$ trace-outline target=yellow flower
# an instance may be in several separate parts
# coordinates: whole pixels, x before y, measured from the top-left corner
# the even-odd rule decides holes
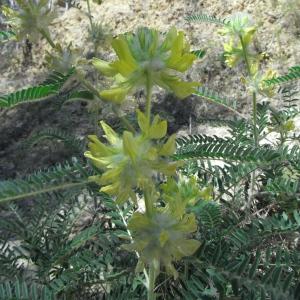
[[[166,207],[171,211],[173,215],[178,216],[182,215],[186,210],[187,206],[193,206],[200,200],[211,200],[213,191],[211,185],[201,189],[197,182],[196,178],[192,176],[188,179],[183,177],[184,176],[179,176],[179,180],[177,182],[172,178],[168,178],[167,182],[161,185],[163,193],[163,197],[166,203]]]
[[[259,77],[258,90],[262,95],[272,98],[273,97],[276,91],[276,89],[274,86],[270,85],[267,84],[266,81],[275,77],[278,75],[276,71],[269,69],[260,79]]]
[[[173,135],[163,144],[157,141],[164,137],[167,131],[167,122],[155,116],[150,126],[145,115],[141,112],[137,111],[139,125],[141,129],[141,134],[134,135],[126,130],[121,138],[109,125],[102,121],[101,125],[105,133],[105,137],[109,145],[104,144],[94,135],[90,136],[89,151],[85,152],[85,156],[99,169],[105,172],[101,175],[96,175],[90,179],[98,183],[101,187],[100,191],[116,196],[118,203],[122,203],[130,199],[135,200],[134,188],[139,188],[143,190],[154,187],[153,176],[158,173],[162,173],[166,175],[173,175],[179,163],[169,161],[168,157],[174,153],[175,149],[175,135]]]
[[[158,261],[161,265],[165,267],[167,272],[171,274],[176,278],[178,275],[172,263],[174,261],[178,261],[183,257],[192,255],[200,246],[200,242],[196,240],[188,238],[190,234],[196,231],[197,227],[196,219],[194,214],[182,214],[178,216],[172,214],[168,209],[156,208],[151,216],[137,212],[133,214],[128,224],[128,228],[132,233],[134,243],[122,245],[127,251],[137,251],[140,256],[139,262],[137,266],[137,271],[141,271],[146,263],[148,265],[154,261]]]
[[[226,23],[223,28],[218,31],[221,35],[225,35],[230,38],[229,42],[224,44],[224,55],[226,64],[230,67],[235,67],[240,61],[244,59],[243,47],[247,53],[249,63],[249,67],[251,68],[251,73],[254,74],[256,73],[252,69],[257,63],[257,57],[251,54],[248,48],[254,37],[256,30],[255,26],[251,26],[250,21],[247,15],[243,14],[236,14],[229,19]]]
[[[136,34],[131,33],[122,35],[113,40],[112,46],[116,53],[118,58],[116,61],[109,63],[96,58],[93,59],[93,66],[105,76],[119,76],[119,80],[109,89],[100,92],[100,96],[104,99],[119,104],[123,101],[128,93],[132,92],[137,88],[144,87],[150,82],[151,86],[156,85],[174,92],[179,98],[184,98],[193,93],[200,84],[196,82],[183,82],[175,73],[188,71],[196,57],[196,56],[190,52],[189,45],[185,39],[183,32],[177,32],[176,28],[171,28],[163,40],[162,37],[157,30],[145,28],[139,28]]]

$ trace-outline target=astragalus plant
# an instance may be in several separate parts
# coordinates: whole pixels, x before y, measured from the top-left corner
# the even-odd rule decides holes
[[[189,21],[209,22],[220,26],[220,33],[224,38],[224,62],[228,67],[237,69],[242,87],[252,104],[248,115],[241,114],[235,101],[222,96],[220,91],[215,92],[197,82],[184,81],[182,77],[188,72],[194,61],[206,53],[202,50],[191,50],[184,33],[172,27],[164,33],[144,27],[115,37],[111,44],[117,58],[109,62],[99,58],[80,58],[81,52],[54,42],[46,24],[38,22],[39,18],[50,13],[42,9],[41,2],[27,2],[26,16],[41,10],[33,34],[45,37],[54,52],[47,55],[48,65],[57,69],[40,85],[0,96],[0,107],[6,109],[30,102],[52,99],[61,104],[77,100],[86,101],[99,107],[110,107],[120,118],[121,123],[117,125],[96,115],[99,127],[87,137],[87,144],[65,132],[47,129],[30,138],[38,147],[43,139],[60,140],[73,149],[77,158],[21,179],[0,181],[0,203],[5,213],[0,222],[0,299],[246,299],[298,300],[300,295],[299,274],[300,267],[299,244],[300,225],[299,202],[300,151],[295,119],[298,113],[297,88],[283,85],[277,94],[276,85],[291,84],[300,78],[300,66],[291,67],[286,75],[280,76],[273,70],[263,70],[265,54],[254,52],[253,41],[259,31],[247,15],[239,15],[223,20],[204,15],[188,16]],[[158,88],[172,94],[174,105],[192,94],[195,101],[200,97],[228,109],[233,115],[231,119],[209,121],[227,126],[230,136],[223,137],[194,134],[177,137],[174,133],[168,137],[168,122],[162,117],[164,113],[153,113],[153,91]],[[29,210],[13,202],[30,197]],[[276,107],[271,101],[279,95],[283,100],[282,108]],[[135,101],[134,93],[144,90],[145,100]],[[23,22],[23,15],[17,12],[11,18],[19,18]],[[134,109],[126,105],[129,99],[134,101]],[[268,143],[271,134],[276,137]]]

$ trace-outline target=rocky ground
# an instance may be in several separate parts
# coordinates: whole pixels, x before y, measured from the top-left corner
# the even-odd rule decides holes
[[[133,30],[140,26],[147,26],[166,31],[173,26],[185,31],[194,49],[205,49],[207,55],[196,63],[186,78],[202,82],[206,86],[219,92],[226,97],[238,99],[238,110],[247,116],[249,109],[247,94],[240,83],[239,69],[232,70],[226,67],[222,61],[222,38],[217,33],[217,26],[213,24],[197,23],[187,23],[184,16],[194,13],[203,13],[223,18],[239,12],[247,13],[252,17],[253,23],[258,25],[257,39],[255,45],[257,51],[267,53],[269,58],[263,62],[263,69],[271,68],[283,74],[290,67],[300,63],[300,37],[299,16],[296,12],[297,0],[198,0],[103,0],[101,4],[92,3],[92,15],[95,22],[102,22],[105,28],[109,28],[113,35]],[[75,102],[59,107],[54,98],[43,102],[23,104],[11,109],[0,109],[0,180],[16,177],[40,168],[50,166],[75,154],[59,143],[42,142],[29,150],[23,147],[24,141],[33,134],[44,128],[58,128],[72,133],[83,140],[87,134],[95,132],[95,120],[83,103]],[[10,42],[0,46],[1,55],[0,66],[1,73],[0,94],[5,94],[40,82],[46,77],[47,71],[45,64],[45,50],[50,50],[43,40],[33,44],[31,61],[24,63],[24,42]],[[226,134],[226,128],[220,127],[213,128],[206,125],[198,125],[195,120],[203,117],[214,118],[226,118],[231,116],[227,110],[219,106],[208,104],[204,101],[193,96],[183,102],[171,98],[160,91],[156,91],[157,104],[153,108],[161,113],[165,112],[173,123],[169,131],[199,133]],[[87,42],[89,21],[87,15],[86,2],[80,1],[81,9],[73,8],[67,9],[56,4],[57,16],[51,28],[52,39],[66,46],[70,43],[81,51],[84,58],[93,55],[92,43]],[[112,57],[110,48],[100,48],[100,57],[108,60]],[[98,118],[107,117],[105,113]]]

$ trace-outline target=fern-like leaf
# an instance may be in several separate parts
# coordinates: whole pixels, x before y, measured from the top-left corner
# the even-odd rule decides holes
[[[197,15],[192,15],[185,17],[185,20],[191,22],[204,22],[213,23],[218,25],[222,25],[222,26],[226,25],[228,21],[225,20],[227,19],[222,19],[224,20],[215,17],[204,14],[195,14]]]
[[[300,79],[300,66],[295,66],[290,68],[288,74],[276,77],[265,81],[269,86],[274,85],[281,84]]]
[[[84,150],[84,142],[75,136],[67,132],[57,129],[50,129],[52,128],[44,130],[38,132],[32,136],[25,142],[25,146],[27,147],[31,147],[36,144],[44,140],[58,140],[63,142],[66,146],[75,151],[78,153],[82,153]]]
[[[238,144],[233,140],[229,138],[227,139],[220,138],[216,136],[212,137],[203,135],[191,135],[187,137],[181,137],[177,139],[177,151],[173,157],[175,160],[192,159],[201,159],[205,158],[216,159],[220,159],[230,161],[246,161],[250,162],[267,161],[271,161],[275,159],[280,157],[280,153],[266,147],[255,147],[251,145],[246,145]]]
[[[40,285],[33,282],[29,283],[24,280],[16,278],[15,281],[8,281],[0,283],[0,300],[53,300],[57,299],[53,293],[46,287]]]
[[[200,50],[194,50],[190,52],[195,55],[198,59],[201,59],[205,56],[206,52],[207,51],[203,50],[199,49]]]
[[[61,86],[59,86],[55,84],[53,85],[42,85],[34,87],[32,87],[8,94],[9,95],[0,96],[0,107],[4,107],[6,108],[13,107],[21,103],[28,102],[44,100],[46,98],[57,93],[60,87]]]
[[[73,69],[66,75],[58,73],[54,73],[50,75],[48,79],[46,79],[40,86],[31,87],[5,95],[0,96],[0,108],[3,107],[7,108],[12,107],[25,102],[40,101],[57,94],[65,82],[69,79],[73,72]]]
[[[25,179],[18,179],[10,181],[4,181],[0,182],[0,204],[10,201],[33,197],[37,196],[44,193],[49,193],[60,190],[70,189],[78,187],[82,187],[88,183],[88,177],[94,173],[90,170],[88,166],[82,164],[78,161],[74,159],[71,163],[67,163],[51,168],[45,172],[41,171],[29,176]]]
[[[237,105],[237,101],[233,99],[229,99],[224,97],[222,97],[217,93],[204,87],[200,87],[194,94],[207,100],[215,104],[220,105],[228,109],[236,114],[241,117],[243,118],[245,117],[236,110]]]
[[[5,42],[13,38],[14,36],[15,38],[15,33],[13,31],[9,30],[10,31],[0,31],[0,42]]]

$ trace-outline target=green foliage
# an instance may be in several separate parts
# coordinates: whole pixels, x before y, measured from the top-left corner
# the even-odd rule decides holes
[[[82,164],[76,160],[74,160],[70,163],[66,163],[49,169],[45,171],[40,171],[27,177],[26,179],[17,179],[13,181],[0,181],[0,204],[14,200],[19,200],[25,198],[31,198],[41,194],[55,192],[55,191],[79,187],[81,188],[88,183],[88,177],[93,173],[88,166]]]
[[[288,74],[276,77],[265,81],[268,85],[274,85],[287,83],[291,81],[294,81],[300,79],[300,66],[295,66],[290,68]]]
[[[0,299],[3,300],[54,300],[57,298],[53,294],[48,288],[39,286],[38,284],[33,283],[29,285],[26,281],[17,279],[0,284]]]
[[[194,159],[213,158],[231,161],[240,161],[247,162],[256,161],[254,162],[264,161],[266,162],[274,160],[280,156],[279,153],[267,147],[261,147],[257,148],[251,145],[243,145],[235,142],[235,140],[229,138],[225,139],[214,136],[214,137],[202,135],[190,135],[192,136],[178,138],[177,140],[178,146],[176,154],[172,157],[177,160],[182,159]]]
[[[0,96],[0,107],[10,108],[22,103],[27,102],[31,102],[40,101],[50,97],[50,96],[57,95],[59,91],[65,82],[69,79],[73,72],[72,69],[67,75],[63,75],[59,73],[54,73],[50,75],[48,79],[46,79],[40,86],[31,87],[15,92],[5,95]]]
[[[194,94],[203,98],[206,100],[207,100],[218,105],[224,106],[226,108],[234,112],[239,115],[240,115],[238,111],[236,110],[237,106],[237,101],[233,99],[228,99],[219,95],[219,94],[215,92],[204,87],[201,87],[197,89],[197,90]]]
[[[15,36],[15,33],[13,31],[9,30],[10,31],[0,31],[0,42],[5,42],[11,39]]]
[[[36,133],[26,140],[24,146],[29,147],[31,147],[40,142],[43,140],[57,140],[62,142],[68,147],[75,152],[79,154],[83,152],[84,150],[84,142],[75,136],[71,135],[68,133],[57,129],[53,129],[49,129],[43,130]]]
[[[224,43],[226,63],[232,68],[239,64],[245,67],[241,82],[252,97],[252,110],[249,117],[239,113],[237,102],[205,88],[194,89],[201,83],[183,81],[175,74],[187,72],[195,59],[204,57],[205,50],[191,50],[183,33],[172,27],[165,36],[153,29],[141,28],[135,33],[126,33],[111,41],[118,59],[109,63],[97,58],[91,60],[92,65],[105,76],[114,77],[115,83],[107,90],[90,81],[88,66],[79,65],[70,44],[66,50],[52,41],[48,26],[53,13],[46,8],[46,1],[19,3],[23,7],[14,15],[23,25],[23,33],[32,38],[41,34],[54,50],[48,61],[56,70],[42,84],[0,97],[0,107],[10,108],[25,102],[38,101],[53,95],[62,104],[68,101],[108,101],[122,122],[118,132],[101,120],[103,136],[90,135],[88,149],[83,157],[84,142],[66,132],[56,129],[47,129],[32,136],[26,146],[35,145],[47,139],[58,140],[75,150],[78,158],[20,179],[0,181],[0,202],[3,215],[0,219],[0,299],[149,299],[189,299],[298,300],[300,296],[300,257],[299,253],[300,207],[300,149],[298,145],[290,146],[289,141],[297,141],[294,118],[300,113],[295,105],[297,98],[293,88],[286,86],[279,91],[284,101],[284,108],[273,107],[272,102],[257,102],[262,97],[274,97],[273,85],[285,83],[299,78],[299,66],[291,68],[287,75],[275,77],[273,71],[261,72],[261,55],[252,52],[255,29],[247,15],[238,14],[225,20],[200,14],[187,17],[188,21],[210,22],[221,26],[220,33],[230,39]],[[223,137],[194,134],[179,137],[167,136],[167,121],[151,114],[152,90],[155,85],[174,92],[180,99],[193,94],[233,111],[235,120],[212,120],[226,124],[230,136]],[[136,110],[136,119],[131,123],[122,112],[122,105],[128,94],[142,87],[146,90],[145,105]],[[106,38],[100,23],[93,23],[89,1],[87,1],[90,24],[90,35],[96,56],[98,47]],[[270,133],[277,137],[267,144]],[[92,163],[86,163],[84,156]]]
[[[195,56],[199,59],[201,59],[205,56],[206,52],[205,50],[200,49],[198,50],[194,50],[190,52],[195,55],[197,55]]]

